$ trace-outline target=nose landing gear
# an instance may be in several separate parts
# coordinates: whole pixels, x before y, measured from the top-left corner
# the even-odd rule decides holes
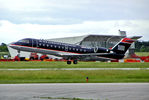
[[[20,57],[20,50],[18,50],[17,53],[18,53],[17,56]]]

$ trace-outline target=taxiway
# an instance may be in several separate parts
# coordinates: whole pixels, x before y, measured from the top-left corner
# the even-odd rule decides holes
[[[69,83],[54,83],[52,84],[0,84],[0,100],[51,100],[47,98],[49,97],[53,97],[52,98],[56,97],[74,98],[90,99],[97,100],[149,100],[149,83]]]

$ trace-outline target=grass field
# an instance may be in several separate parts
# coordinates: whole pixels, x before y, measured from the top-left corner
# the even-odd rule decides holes
[[[114,63],[100,62],[79,62],[78,64],[74,65],[75,64],[67,65],[66,62],[47,62],[43,61],[45,62],[31,61],[27,62],[21,61],[23,62],[0,62],[0,69],[9,68],[13,69],[18,68],[16,69],[27,68],[149,68],[149,63],[115,63],[113,62]]]
[[[4,59],[4,55],[8,55],[9,58],[10,56],[9,52],[0,52],[0,59]]]
[[[0,55],[8,55],[10,53],[8,52],[0,52]]]
[[[0,70],[0,84],[11,83],[85,83],[86,81],[86,77],[89,77],[89,82],[92,83],[102,83],[121,82],[149,82],[149,70],[142,70],[144,69],[140,70],[95,70],[89,71],[81,70],[83,71],[75,70],[77,71],[69,70],[39,70],[29,71],[23,70],[25,71],[9,70]],[[76,65],[72,64],[73,65],[67,65],[66,62],[41,62],[33,61],[25,62],[21,61],[23,62],[0,62],[0,69],[21,69],[30,68],[34,69],[39,68],[149,68],[149,63],[114,63],[96,62],[80,62]]]
[[[149,52],[135,52],[136,55],[141,56],[149,56]]]
[[[105,70],[99,71],[101,70],[91,71],[63,71],[59,70],[55,71],[45,71],[41,70],[43,71],[0,71],[0,82],[1,84],[6,83],[85,83],[86,81],[86,77],[89,77],[89,83],[101,83],[121,82],[149,82],[149,71],[147,70],[143,70],[135,71],[137,70],[131,71],[113,70],[114,71],[109,70]]]

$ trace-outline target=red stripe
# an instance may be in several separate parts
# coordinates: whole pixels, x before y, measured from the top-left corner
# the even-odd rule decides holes
[[[72,53],[77,54],[82,54],[80,53],[71,52],[58,50],[48,49],[35,47],[25,46],[13,44],[10,45],[13,45],[18,46],[27,47],[39,49],[49,50],[62,52]]]
[[[129,43],[133,43],[135,41],[129,38],[124,38],[124,40],[123,38],[121,42]]]

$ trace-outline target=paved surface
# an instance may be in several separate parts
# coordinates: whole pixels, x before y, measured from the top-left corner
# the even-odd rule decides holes
[[[62,97],[71,98],[75,97],[76,98],[100,100],[149,100],[149,83],[85,83],[87,84],[82,83],[78,83],[74,84],[75,83],[66,84],[68,83],[62,83],[64,84],[58,83],[60,84],[0,84],[0,100],[53,100],[55,99],[39,98],[42,97]],[[56,99],[59,100],[61,99]]]

